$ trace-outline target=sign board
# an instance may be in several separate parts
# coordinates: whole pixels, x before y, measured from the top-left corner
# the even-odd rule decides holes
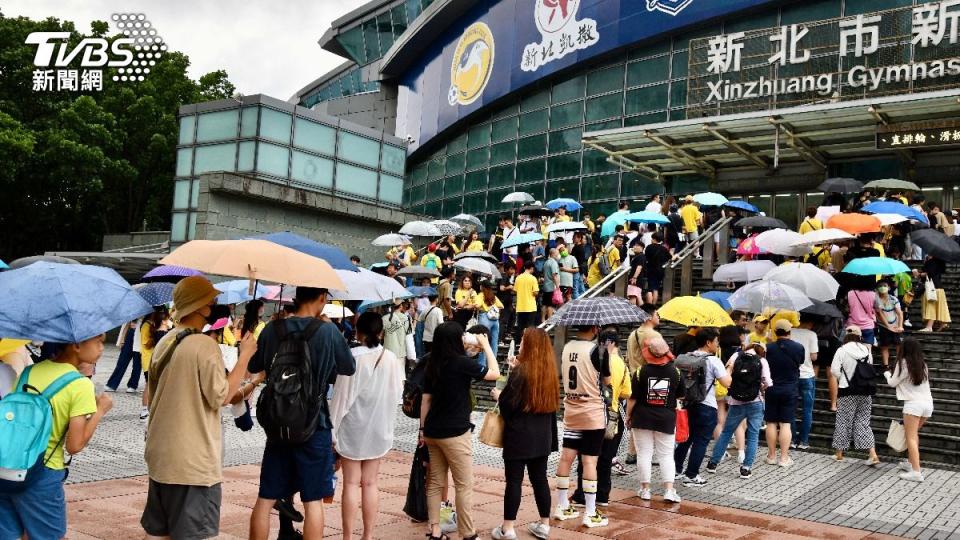
[[[877,150],[928,148],[946,146],[960,145],[960,122],[924,122],[922,123],[908,123],[892,124],[885,126],[878,126],[876,137],[876,146]]]

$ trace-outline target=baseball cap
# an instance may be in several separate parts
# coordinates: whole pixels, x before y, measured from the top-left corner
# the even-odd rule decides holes
[[[778,319],[775,323],[774,327],[776,331],[784,331],[788,332],[792,329],[792,325],[789,320],[782,319]]]
[[[431,252],[431,253],[436,251],[437,247],[436,243],[430,243],[428,246],[428,251]]]
[[[854,335],[863,337],[862,336],[862,332],[861,330],[858,326],[852,325],[845,327],[845,333],[848,335]]]
[[[190,314],[206,306],[211,304],[220,293],[207,278],[200,276],[190,276],[179,281],[173,290],[172,295],[178,321]]]
[[[768,322],[768,317],[764,315],[760,314],[759,314],[754,317],[753,322],[757,323],[758,322]]]

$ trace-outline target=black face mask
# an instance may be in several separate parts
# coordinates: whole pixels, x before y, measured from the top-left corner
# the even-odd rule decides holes
[[[212,325],[217,321],[223,318],[230,316],[230,310],[228,305],[215,304],[210,307],[210,314],[206,318],[207,323]]]

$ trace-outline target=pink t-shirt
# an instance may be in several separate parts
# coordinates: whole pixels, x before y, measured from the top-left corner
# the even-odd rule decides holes
[[[847,292],[847,297],[849,309],[849,316],[847,322],[848,326],[853,325],[863,329],[874,329],[876,321],[874,306],[876,295],[874,291],[862,291],[852,290]]]

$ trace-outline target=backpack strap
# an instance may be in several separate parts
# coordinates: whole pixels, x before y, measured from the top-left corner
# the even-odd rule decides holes
[[[303,331],[302,330],[301,336],[304,341],[309,341],[319,329],[323,323],[323,322],[318,319],[313,319]]]
[[[57,378],[46,387],[41,394],[43,397],[49,401],[61,390],[74,381],[83,378],[83,375],[76,371],[71,371],[73,372],[66,373]]]
[[[28,382],[30,372],[34,364],[30,364],[23,371],[18,378],[15,386],[13,391],[26,391],[26,388],[24,388]]]

